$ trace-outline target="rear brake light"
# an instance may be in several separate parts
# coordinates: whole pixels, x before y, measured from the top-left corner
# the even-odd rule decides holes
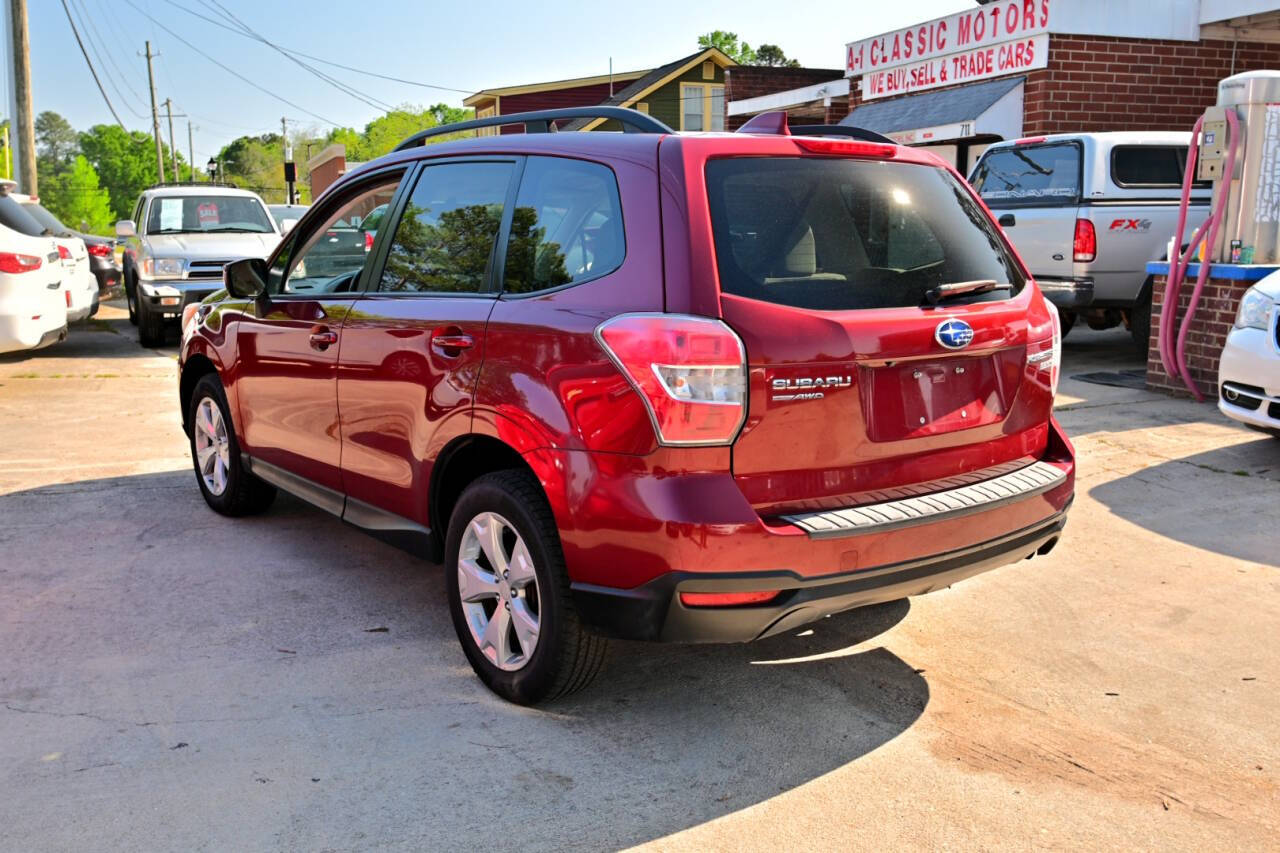
[[[86,248],[90,255],[101,257],[107,257],[112,256],[113,252],[110,246],[106,244],[91,244]]]
[[[72,260],[71,252],[63,245],[57,245],[59,257],[63,260]]]
[[[1015,141],[1014,145],[1024,145],[1045,142],[1048,137],[1042,136],[1034,137],[1021,138]]]
[[[1078,262],[1090,262],[1096,259],[1096,234],[1093,223],[1086,219],[1076,219],[1075,226],[1073,248],[1073,261]]]
[[[70,308],[72,303],[70,290],[64,291],[64,295],[65,299],[66,307]]]
[[[842,156],[855,156],[881,158],[893,158],[896,151],[896,145],[844,139],[816,138],[798,136],[793,139],[800,147],[809,152]]]
[[[1049,340],[1029,341],[1027,349],[1027,362],[1031,369],[1038,373],[1047,373],[1047,380],[1051,396],[1056,396],[1056,391],[1059,383],[1062,358],[1062,331],[1060,314],[1057,308],[1045,302],[1050,316],[1051,332]]]
[[[627,314],[607,321],[596,329],[597,340],[642,397],[661,445],[721,445],[733,443],[745,419],[747,386],[745,348],[736,334],[720,320],[672,314]]]
[[[370,252],[373,246],[374,240],[374,234],[371,232],[364,232],[365,242],[365,251]]]
[[[7,252],[0,252],[0,272],[15,274],[36,270],[42,266],[42,259],[38,256]]]
[[[757,591],[724,593],[712,593],[680,592],[680,600],[683,605],[693,607],[714,607],[739,606],[764,603],[770,601],[779,595],[780,590]]]

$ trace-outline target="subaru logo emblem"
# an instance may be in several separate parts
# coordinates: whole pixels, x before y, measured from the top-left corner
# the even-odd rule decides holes
[[[935,338],[939,344],[948,349],[956,350],[961,349],[970,344],[974,336],[974,332],[971,326],[965,321],[956,319],[950,319],[940,322],[935,332]]]

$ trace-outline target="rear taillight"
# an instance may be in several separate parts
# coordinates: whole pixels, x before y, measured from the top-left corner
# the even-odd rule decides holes
[[[680,592],[680,600],[683,605],[691,607],[715,607],[738,606],[761,604],[772,600],[779,595],[780,590],[765,590],[759,591],[717,593]]]
[[[86,249],[90,255],[101,257],[109,257],[113,255],[113,250],[108,244],[89,244]]]
[[[63,245],[58,245],[58,253],[60,258],[64,261],[68,261],[72,260],[72,255],[69,249]]]
[[[841,156],[854,156],[878,158],[893,158],[897,147],[891,144],[877,143],[846,139],[795,136],[794,140],[797,145],[808,152]],[[803,129],[797,129],[802,133]]]
[[[42,259],[38,256],[7,252],[0,252],[0,272],[16,274],[37,270],[42,266]]]
[[[1034,330],[1027,348],[1027,361],[1029,366],[1047,382],[1051,395],[1055,396],[1059,382],[1062,357],[1062,331],[1060,315],[1057,308],[1051,305],[1047,305],[1050,318],[1050,335],[1048,339],[1035,340]],[[1044,329],[1040,326],[1039,333],[1043,334]]]
[[[71,294],[69,290],[68,291],[64,291],[64,295],[65,299],[66,307],[70,308],[72,303]]]
[[[365,251],[370,252],[373,246],[374,240],[374,234],[371,232],[364,232],[365,244]]]
[[[1093,223],[1086,219],[1076,219],[1075,226],[1073,248],[1073,261],[1078,262],[1090,262],[1095,260],[1097,247],[1096,234]]]
[[[736,334],[720,320],[672,314],[629,314],[611,319],[596,329],[596,337],[645,402],[661,445],[720,445],[733,443],[745,419],[747,386],[745,348]]]

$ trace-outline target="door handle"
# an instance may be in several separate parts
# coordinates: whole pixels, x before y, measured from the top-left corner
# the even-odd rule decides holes
[[[439,329],[433,332],[430,342],[432,349],[443,355],[450,357],[455,357],[461,354],[461,351],[469,349],[475,345],[474,337],[455,329]]]
[[[338,340],[338,336],[336,332],[329,330],[313,331],[310,336],[310,344],[312,348],[320,351],[324,351],[331,345],[336,344]]]
[[[1011,227],[1016,225],[1016,221],[1015,216],[1011,213],[1007,213],[999,217],[998,224],[1003,227]]]

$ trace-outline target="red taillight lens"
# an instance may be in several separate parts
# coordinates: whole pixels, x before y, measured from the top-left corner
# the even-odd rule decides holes
[[[68,291],[64,291],[64,295],[65,299],[66,307],[70,308],[72,303],[71,294],[69,290]]]
[[[597,339],[645,401],[661,445],[719,445],[732,443],[746,418],[746,350],[737,335],[720,320],[672,314],[625,314],[603,323],[596,331]]]
[[[827,154],[839,156],[855,156],[879,158],[891,158],[895,156],[896,145],[837,138],[828,138],[796,136],[793,141],[803,149],[813,153]]]
[[[373,232],[364,232],[365,242],[365,251],[370,252],[374,243],[374,236]]]
[[[18,274],[39,269],[42,265],[42,259],[38,256],[7,252],[0,252],[0,272]]]
[[[87,246],[88,254],[99,257],[110,257],[113,253],[112,248],[107,244],[90,244]]]
[[[1042,338],[1046,327],[1033,325],[1029,330],[1029,339],[1027,349],[1027,362],[1034,375],[1042,377],[1047,383],[1051,395],[1055,395],[1059,383],[1062,358],[1062,335],[1061,318],[1057,308],[1046,303],[1050,318],[1048,339]]]
[[[72,260],[72,255],[69,249],[62,245],[58,245],[58,253],[60,258],[65,261]]]
[[[1086,219],[1077,219],[1075,223],[1073,250],[1073,261],[1078,262],[1090,262],[1095,260],[1097,246],[1095,229],[1093,223]]]
[[[757,591],[722,593],[710,593],[680,592],[680,600],[683,605],[691,607],[725,607],[758,604],[770,601],[779,595],[780,590]]]

